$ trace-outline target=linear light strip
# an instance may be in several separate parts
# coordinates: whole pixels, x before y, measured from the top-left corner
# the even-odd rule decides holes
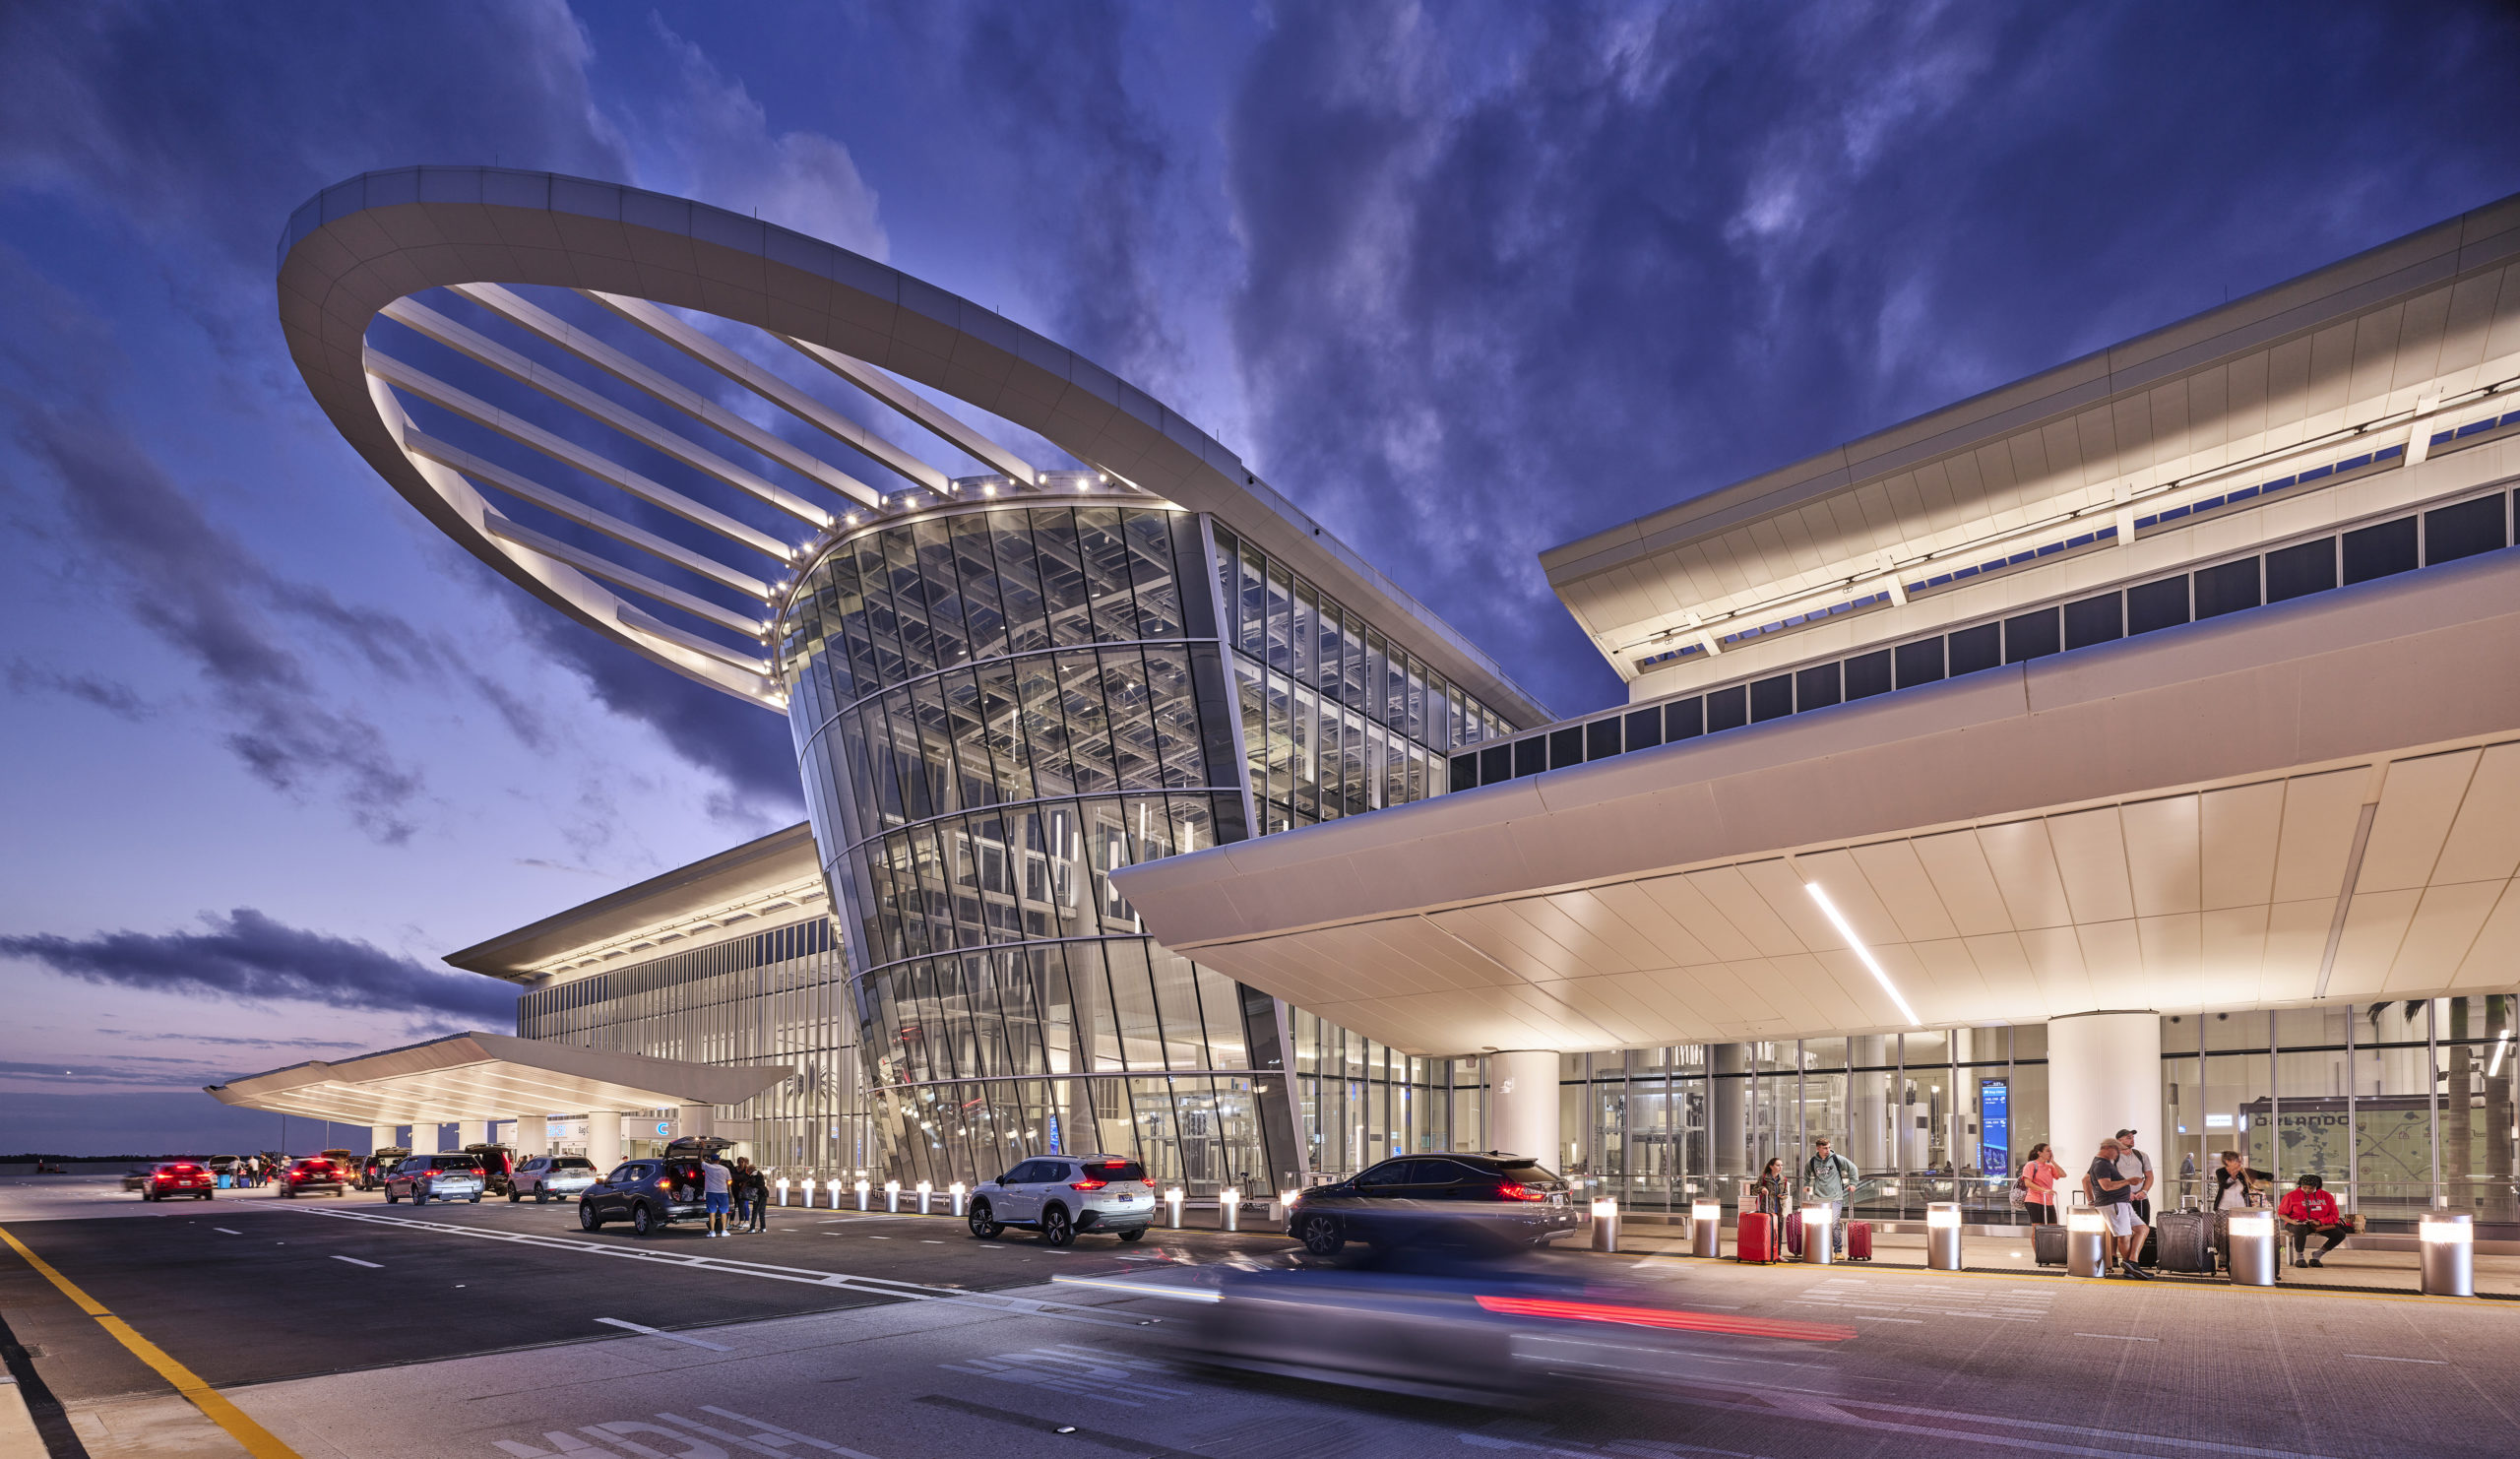
[[[2496,1042],[2487,1074],[2488,1079],[2495,1078],[2513,1038],[2512,1031],[2505,1030]]]
[[[1922,1022],[1869,949],[1857,934],[1849,922],[1816,882],[1805,882],[1806,888],[1836,929],[1879,983],[1911,1026],[1922,1027]]]

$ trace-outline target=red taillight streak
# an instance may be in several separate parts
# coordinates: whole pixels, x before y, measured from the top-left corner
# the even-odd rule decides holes
[[[1506,1199],[1536,1202],[1545,1201],[1547,1197],[1544,1193],[1515,1182],[1506,1182],[1498,1188],[1499,1197]]]
[[[1103,1180],[1091,1178],[1080,1178],[1071,1182],[1069,1188],[1080,1191],[1090,1191],[1103,1188],[1109,1183]]]
[[[1482,1309],[1502,1314],[1601,1322],[1739,1336],[1772,1337],[1807,1341],[1845,1341],[1858,1335],[1852,1327],[1748,1318],[1543,1299],[1480,1296],[1475,1300]]]

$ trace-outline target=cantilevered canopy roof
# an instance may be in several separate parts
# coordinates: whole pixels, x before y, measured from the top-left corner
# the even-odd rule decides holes
[[[208,1093],[229,1106],[355,1124],[386,1124],[504,1119],[532,1113],[632,1110],[691,1104],[739,1104],[794,1075],[789,1064],[724,1066],[598,1050],[480,1032],[472,1032],[336,1062],[312,1061],[206,1088]]]

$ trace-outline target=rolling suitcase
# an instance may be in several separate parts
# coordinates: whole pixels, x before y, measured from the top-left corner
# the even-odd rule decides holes
[[[2043,1266],[2064,1266],[2067,1260],[2066,1228],[2060,1225],[2041,1225],[2034,1228],[2034,1253],[2036,1264]]]
[[[2165,1212],[2158,1217],[2153,1247],[2160,1270],[2185,1274],[2211,1274],[2215,1268],[2212,1219],[2207,1213],[2196,1211]]]
[[[1872,1229],[1870,1223],[1861,1221],[1851,1221],[1846,1226],[1846,1258],[1851,1261],[1868,1261],[1872,1259]]]
[[[1799,1258],[1803,1253],[1803,1228],[1800,1211],[1796,1211],[1788,1214],[1784,1219],[1784,1243],[1787,1250],[1793,1257]]]
[[[1775,1217],[1765,1213],[1745,1211],[1739,1214],[1735,1244],[1736,1260],[1744,1263],[1777,1261],[1776,1243],[1777,1232]]]

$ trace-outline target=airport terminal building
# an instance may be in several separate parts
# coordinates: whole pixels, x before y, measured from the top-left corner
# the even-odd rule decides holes
[[[279,248],[282,324],[315,398],[380,476],[450,537],[554,609],[669,668],[788,719],[810,821],[484,942],[448,961],[522,985],[517,1035],[578,1049],[772,1071],[740,1104],[510,1110],[528,1144],[554,1137],[607,1158],[706,1123],[783,1171],[947,1183],[1044,1150],[1128,1152],[1192,1192],[1296,1183],[1411,1151],[1492,1147],[1537,1154],[1637,1206],[1676,1205],[1828,1133],[1875,1179],[1862,1203],[1885,1215],[1955,1197],[2003,1221],[2008,1174],[2043,1139],[2071,1165],[2126,1124],[2171,1174],[2232,1147],[2284,1177],[2314,1169],[2381,1221],[2441,1205],[2513,1221],[2520,862],[2520,198],[2488,207],[2207,313],[1544,554],[1551,585],[1630,691],[1621,707],[1560,720],[1461,636],[1161,403],[1040,336],[867,258],[700,204],[544,173],[429,167],[356,177],[301,208]]]

